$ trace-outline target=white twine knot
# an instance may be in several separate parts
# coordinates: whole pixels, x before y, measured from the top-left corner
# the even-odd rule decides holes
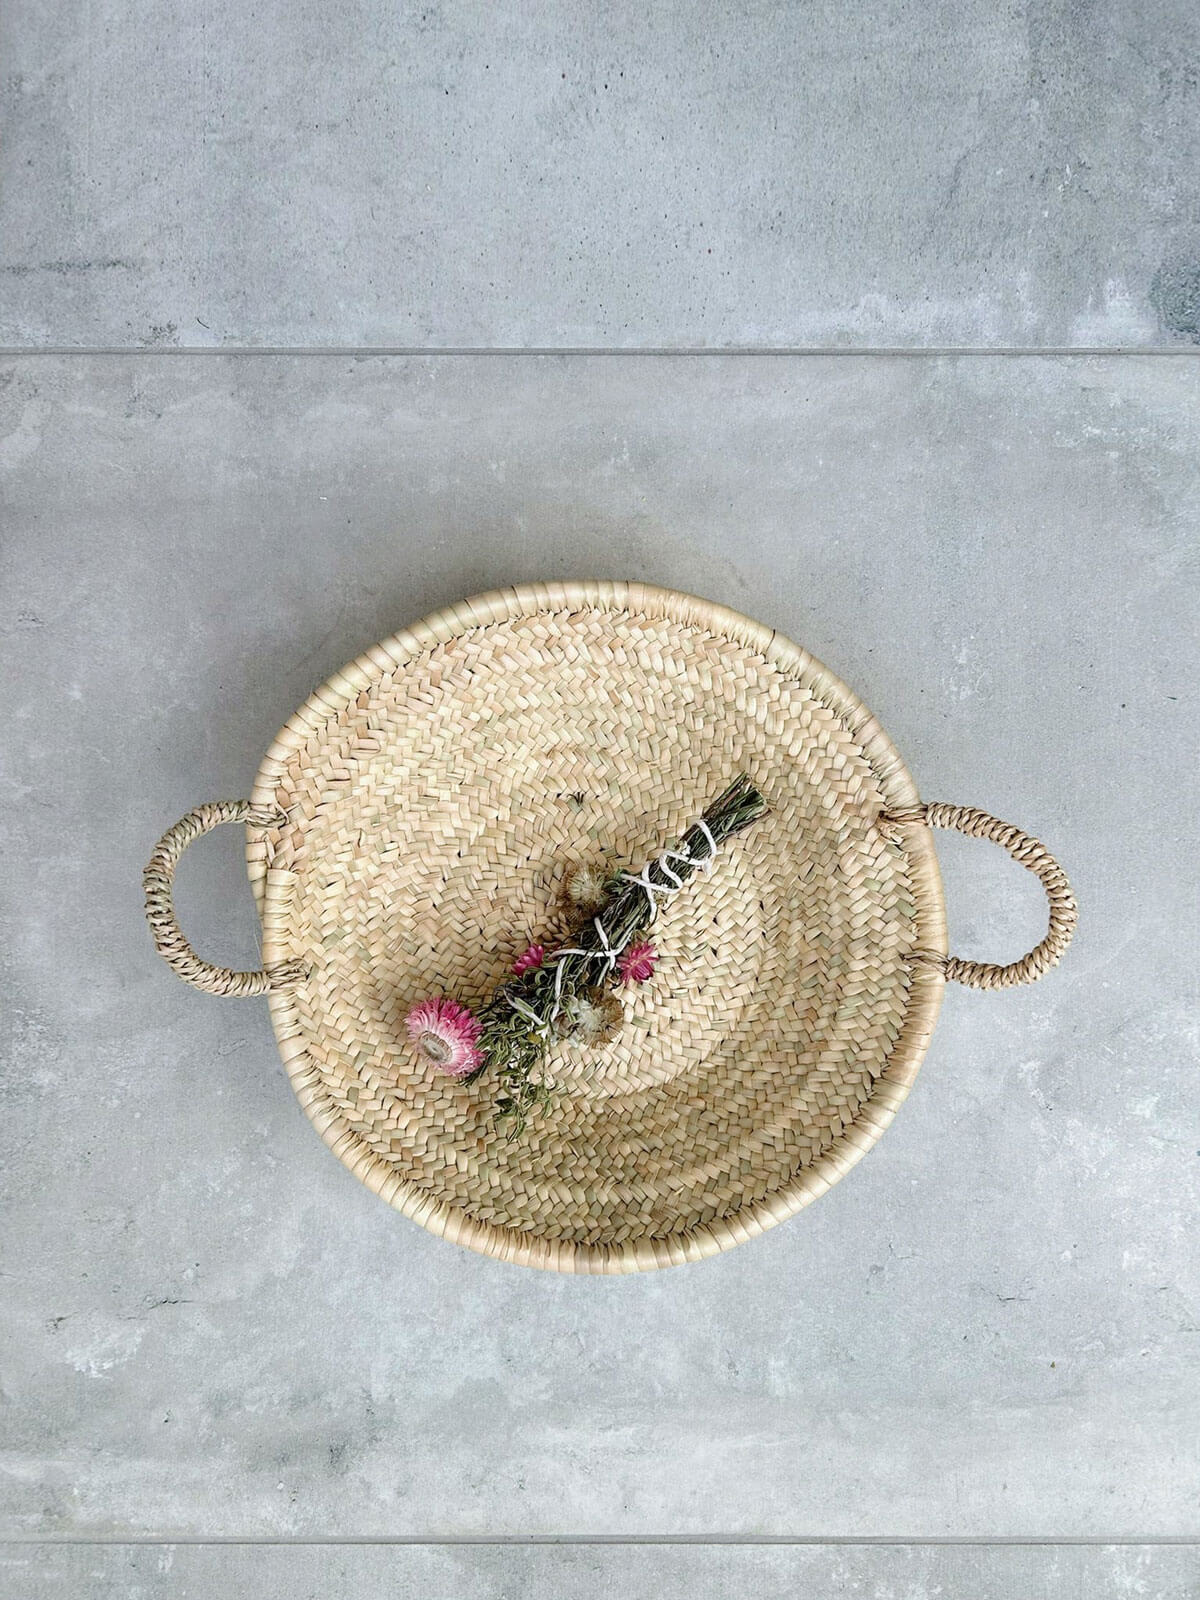
[[[646,892],[651,922],[656,915],[659,900],[667,900],[684,886],[685,881],[670,864],[672,859],[705,874],[711,869],[718,846],[706,821],[700,817],[695,825],[703,833],[707,847],[707,854],[699,859],[686,850],[666,849],[637,874],[622,872],[621,878],[642,888]],[[656,866],[666,882],[656,882],[650,877],[651,869]]]
[[[544,1038],[549,1037],[562,1008],[562,993],[565,959],[571,955],[602,962],[604,967],[601,977],[608,977],[616,966],[619,958],[632,936],[632,930],[617,946],[611,943],[601,918],[593,917],[593,925],[601,947],[598,951],[569,946],[553,952],[546,960],[556,964],[555,979],[550,1004],[544,1018],[525,1002],[511,995],[506,996],[512,1009],[529,1021],[535,1031]],[[650,922],[654,920],[660,898],[666,900],[685,885],[685,881],[669,863],[675,861],[707,875],[719,848],[708,824],[702,817],[694,823],[704,836],[708,852],[699,859],[686,850],[666,849],[637,874],[622,872],[620,877],[643,888],[649,903]],[[650,871],[655,865],[667,882],[655,882],[650,877]]]
[[[593,923],[601,948],[597,950],[589,950],[578,947],[566,947],[553,952],[546,960],[556,964],[554,985],[549,1008],[543,1018],[531,1006],[513,996],[507,996],[510,1006],[534,1025],[534,1030],[546,1038],[562,1010],[562,993],[565,959],[571,955],[604,963],[603,978],[611,974],[631,935],[627,934],[618,945],[613,945],[600,918],[595,916]]]

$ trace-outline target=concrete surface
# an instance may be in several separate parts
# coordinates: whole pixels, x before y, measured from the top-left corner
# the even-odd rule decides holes
[[[0,1600],[373,1596],[933,1599],[1180,1600],[1200,1594],[1200,1155],[1196,753],[1200,492],[1200,10],[1182,0],[732,1],[722,5],[270,0],[9,0],[0,11],[0,396],[0,1439]],[[523,578],[636,576],[715,597],[781,628],[831,663],[880,715],[928,797],[979,803],[1044,837],[1077,882],[1084,919],[1064,966],[1032,990],[949,994],[922,1077],[888,1137],[822,1202],[761,1240],[700,1266],[621,1281],[541,1277],[456,1251],[385,1208],[322,1148],[292,1097],[262,1005],[189,992],[155,959],[141,920],[140,867],[160,830],[198,800],[243,794],[276,728],[331,670],[401,624],[469,592]],[[1041,935],[1038,888],[997,850],[950,837],[939,843],[956,951],[1007,960]],[[180,869],[180,910],[199,950],[253,966],[258,943],[237,837],[199,844]],[[707,1543],[578,1543],[671,1536]]]
[[[645,1534],[1137,1539],[1196,1535],[1200,1463],[1195,845],[1198,363],[1150,355],[1077,358],[502,357],[386,358],[132,355],[9,360],[0,397],[6,739],[3,1193],[3,1535],[20,1537]],[[153,955],[141,920],[139,869],[160,830],[198,800],[243,794],[276,727],[327,673],[396,626],[464,593],[522,578],[583,573],[644,578],[715,596],[778,626],[828,660],[879,713],[928,797],[979,803],[1043,836],[1074,876],[1084,913],[1069,960],[1037,987],[991,995],[952,990],[914,1095],[876,1151],[823,1201],[762,1239],[703,1265],[625,1280],[577,1280],[527,1273],[456,1250],[388,1210],[326,1152],[293,1101],[261,1002],[220,1001],[185,988]],[[1044,914],[1035,883],[985,845],[947,838],[943,851],[954,949],[1004,960],[1039,938]],[[181,912],[199,950],[236,964],[254,961],[253,913],[232,831],[192,850],[180,878]],[[157,1557],[51,1553],[45,1591],[78,1561],[144,1563],[151,1594]],[[1168,1595],[1179,1556],[1156,1555]]]
[[[722,1600],[746,1595],[756,1600],[794,1600],[800,1595],[849,1600],[1035,1600],[1193,1600],[1200,1587],[1200,1551],[1195,1547],[896,1547],[855,1545],[835,1547],[590,1546],[522,1548],[486,1547],[209,1547],[0,1549],[0,1582],[7,1581],[14,1593],[58,1600],[202,1600],[250,1592],[260,1600],[326,1600],[330,1595],[382,1600],[408,1595],[430,1600]]]
[[[1193,345],[1200,337],[1200,11],[1187,0],[887,0],[852,9],[836,0],[584,5],[575,0],[500,7],[483,0],[259,0],[158,0],[9,0],[0,13],[0,343],[59,346],[326,345],[360,346]]]

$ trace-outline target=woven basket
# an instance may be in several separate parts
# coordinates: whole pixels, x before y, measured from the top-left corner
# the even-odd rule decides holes
[[[1035,840],[973,809],[923,804],[895,748],[862,703],[815,659],[769,629],[709,602],[636,584],[588,582],[528,586],[484,595],[444,610],[375,647],[320,688],[288,722],[264,759],[250,800],[201,806],[164,835],[146,871],[147,913],[159,950],[185,980],[218,995],[267,994],[279,1046],[298,1099],[327,1144],[364,1183],[431,1232],[503,1260],[567,1272],[629,1272],[691,1261],[742,1242],[794,1213],[827,1189],[874,1144],[906,1097],[927,1047],[947,978],[985,989],[1032,981],[1056,962],[1074,930],[1075,905],[1062,870]],[[428,1072],[406,1046],[403,1019],[415,1000],[441,992],[477,1007],[528,943],[553,928],[562,876],[573,862],[602,856],[637,869],[677,837],[738,770],[748,770],[771,810],[659,912],[654,935],[662,960],[618,1039],[586,1055],[560,1044],[548,1062],[558,1093],[514,1140],[496,1127],[489,1072],[467,1085]],[[951,827],[1001,844],[1042,880],[1050,899],[1050,933],[1024,960],[1002,967],[949,958],[932,827]],[[245,974],[211,966],[192,953],[175,919],[170,886],[185,845],[224,821],[247,825],[249,871],[262,919],[264,970]]]

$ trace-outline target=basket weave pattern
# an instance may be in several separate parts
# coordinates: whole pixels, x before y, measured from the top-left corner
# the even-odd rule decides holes
[[[378,1192],[429,1228],[496,1256],[560,1270],[625,1271],[692,1259],[741,1241],[822,1193],[879,1135],[907,1093],[941,1002],[945,937],[937,870],[926,828],[881,826],[881,814],[906,815],[920,802],[897,754],[860,702],[812,658],[764,628],[708,603],[627,584],[589,584],[511,590],[455,606],[365,655],[300,708],[267,755],[252,797],[258,816],[287,812],[285,827],[249,826],[250,869],[263,916],[266,966],[299,963],[308,976],[271,992],[272,1017],[293,1084],[311,1119],[341,1158]],[[654,936],[663,958],[652,981],[629,998],[630,1022],[615,1042],[586,1054],[562,1044],[550,1055],[555,1101],[513,1142],[495,1128],[488,1073],[469,1086],[427,1073],[403,1045],[403,1015],[415,1000],[441,992],[477,1006],[531,939],[553,935],[562,872],[585,856],[637,868],[685,828],[735,773],[745,768],[766,797],[771,815],[723,850],[715,868],[660,910]]]

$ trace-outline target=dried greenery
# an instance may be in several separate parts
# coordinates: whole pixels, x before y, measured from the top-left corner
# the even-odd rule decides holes
[[[548,1102],[552,1092],[540,1073],[549,1043],[565,1018],[569,1029],[572,1011],[605,971],[604,950],[621,951],[646,931],[654,919],[654,907],[644,887],[621,872],[606,880],[603,903],[596,916],[577,928],[567,949],[550,954],[542,965],[502,984],[479,1014],[481,1031],[478,1042],[484,1060],[479,1072],[494,1071],[498,1076],[497,1116],[505,1121],[510,1139],[522,1132],[532,1111]],[[744,772],[704,811],[703,820],[717,846],[760,819],[767,811],[764,799]],[[645,873],[654,886],[670,889],[688,880],[711,853],[704,827],[694,823],[671,849],[664,867],[662,856],[648,866]],[[586,1004],[595,1006],[594,993]]]

